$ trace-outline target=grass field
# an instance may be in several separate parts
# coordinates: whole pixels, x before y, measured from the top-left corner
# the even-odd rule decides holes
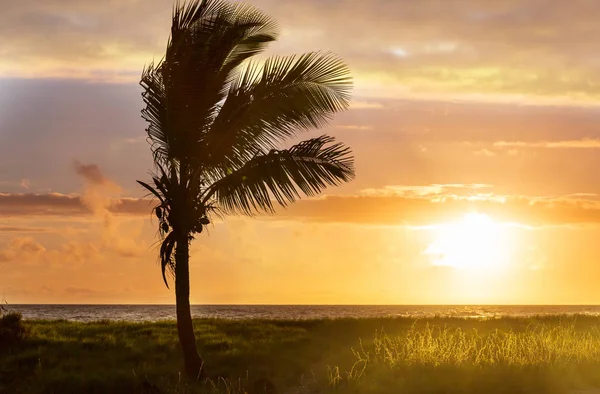
[[[21,344],[0,348],[0,393],[133,393],[260,392],[257,382],[271,381],[279,393],[515,393],[571,393],[600,387],[600,317],[571,316],[470,320],[453,318],[411,319],[352,319],[297,321],[239,321],[204,319],[194,320],[199,349],[205,360],[210,381],[190,382],[180,375],[181,362],[175,322],[136,323],[103,321],[85,324],[63,321],[26,321],[27,337]]]

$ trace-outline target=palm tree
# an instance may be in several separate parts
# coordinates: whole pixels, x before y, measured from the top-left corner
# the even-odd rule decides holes
[[[196,347],[189,302],[189,245],[195,234],[201,233],[215,215],[273,212],[276,205],[285,206],[304,195],[313,196],[329,185],[338,185],[354,178],[353,158],[349,149],[325,134],[282,150],[282,143],[301,132],[325,125],[335,113],[347,108],[350,97],[351,80],[348,69],[341,60],[328,53],[310,53],[299,56],[267,58],[261,63],[249,59],[263,51],[268,43],[276,39],[276,25],[271,18],[249,5],[228,3],[220,0],[193,0],[185,5],[177,4],[174,9],[171,33],[164,58],[145,67],[141,77],[142,95],[145,106],[141,115],[148,123],[147,131],[156,168],[149,183],[137,181],[159,200],[153,209],[159,221],[160,256],[163,278],[168,288],[166,272],[173,274],[175,282],[177,326],[186,372],[190,377],[200,377],[204,368]]]

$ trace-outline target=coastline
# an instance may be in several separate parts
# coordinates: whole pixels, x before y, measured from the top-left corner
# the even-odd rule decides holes
[[[193,318],[226,318],[235,320],[254,319],[278,319],[282,320],[297,319],[342,318],[384,318],[391,317],[428,318],[437,316],[481,318],[488,317],[552,315],[561,314],[576,315],[574,314],[600,315],[600,306],[594,305],[228,305],[192,305],[191,310]],[[124,321],[157,321],[175,319],[175,305],[80,305],[76,304],[62,305],[16,305],[9,305],[8,309],[22,313],[24,319],[64,319],[83,322],[104,319]]]

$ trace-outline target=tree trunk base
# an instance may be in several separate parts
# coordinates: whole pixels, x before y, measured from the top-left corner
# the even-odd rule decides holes
[[[204,365],[203,361],[198,355],[191,359],[185,359],[184,364],[185,372],[188,377],[193,380],[199,380],[205,376]]]
[[[190,307],[189,294],[189,248],[187,234],[177,239],[176,254],[175,281],[177,325],[179,340],[184,360],[184,369],[187,376],[193,380],[197,380],[204,376],[204,363],[197,350],[193,324]]]

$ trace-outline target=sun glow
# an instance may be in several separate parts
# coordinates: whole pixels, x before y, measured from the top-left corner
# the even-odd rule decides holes
[[[499,268],[508,265],[510,258],[510,244],[506,233],[507,227],[494,221],[487,214],[469,213],[459,222],[437,226],[434,231],[434,240],[423,253],[431,257],[433,265],[454,267],[460,269],[481,269],[486,271]]]

